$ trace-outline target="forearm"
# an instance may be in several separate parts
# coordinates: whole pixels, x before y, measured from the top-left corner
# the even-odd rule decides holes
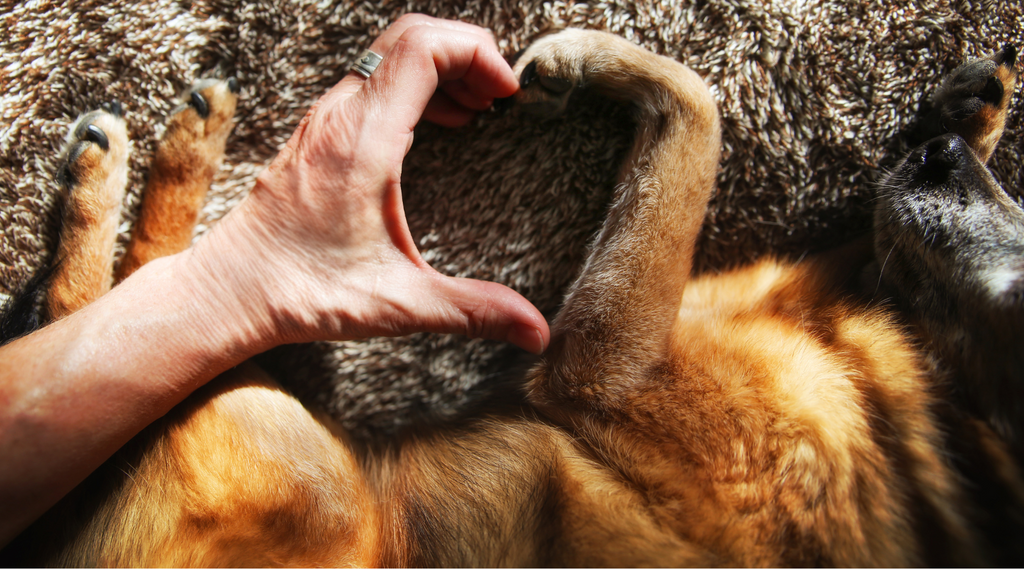
[[[192,278],[187,252],[151,263],[95,303],[31,335],[0,348],[0,520],[0,544],[6,543],[137,433],[211,378],[267,347],[269,334],[241,318],[237,298],[220,298],[204,284]]]

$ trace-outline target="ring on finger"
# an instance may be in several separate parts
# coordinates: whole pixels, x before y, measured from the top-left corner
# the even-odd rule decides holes
[[[370,50],[365,50],[360,55],[353,67],[352,70],[363,77],[368,79],[382,60],[382,56]]]

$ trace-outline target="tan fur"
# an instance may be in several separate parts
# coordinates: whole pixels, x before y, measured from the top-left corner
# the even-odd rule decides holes
[[[61,564],[79,565],[96,563],[108,566],[183,566],[364,565],[374,562],[377,536],[376,506],[357,473],[356,459],[341,439],[256,367],[248,363],[227,373],[214,385],[197,394],[152,428],[160,434],[128,476],[119,492],[103,503]],[[90,539],[102,534],[102,542]]]
[[[112,254],[127,178],[128,140],[124,121],[109,114],[100,114],[93,123],[107,134],[109,149],[104,151],[98,144],[76,140],[74,136],[78,123],[72,127],[65,153],[71,153],[76,145],[86,145],[85,149],[75,160],[70,173],[76,180],[75,187],[67,197],[57,256],[57,263],[47,296],[47,311],[51,319],[59,319],[88,304],[110,289],[112,278]]]
[[[102,497],[64,544],[49,541],[51,525],[82,498],[73,494],[23,538],[47,543],[59,563],[123,565],[590,565],[918,565],[939,561],[956,564],[991,563],[986,539],[972,524],[965,485],[945,454],[947,434],[936,412],[935,371],[912,336],[882,307],[867,307],[839,293],[843,260],[767,261],[726,273],[690,280],[693,247],[715,179],[720,148],[718,115],[708,90],[694,72],[611,35],[569,30],[540,40],[523,55],[516,71],[545,78],[527,83],[519,97],[522,108],[546,112],[565,106],[569,87],[582,85],[636,104],[638,132],[611,209],[584,268],[554,323],[552,346],[528,376],[526,401],[379,445],[354,443],[326,418],[311,413],[249,363],[205,387],[125,449],[78,491]],[[998,475],[1020,491],[1019,474],[995,436],[982,436],[985,454],[1008,465]],[[157,169],[150,187],[169,188],[178,180]],[[178,222],[147,228],[182,235]],[[111,490],[93,491],[112,477],[119,480]]]
[[[661,492],[689,505],[684,511],[670,510],[666,519],[701,521],[678,525],[678,531],[694,541],[731,554],[733,562],[743,565],[817,564],[858,565],[909,565],[923,562],[903,493],[912,484],[932,506],[942,525],[968,539],[961,517],[949,506],[959,499],[953,475],[934,452],[941,442],[928,412],[926,378],[914,351],[884,313],[853,311],[834,299],[821,299],[812,267],[763,262],[751,268],[694,282],[686,290],[664,359],[651,366],[653,373],[634,384],[635,395],[618,409],[639,434],[661,431],[665,442],[642,451],[693,466],[666,468],[663,479],[655,481]],[[876,441],[878,416],[886,419],[897,449],[883,447]]]
[[[197,91],[209,102],[210,116],[204,121],[195,108],[188,107],[170,116],[164,138],[156,153],[152,164],[139,215],[124,257],[119,265],[115,280],[119,282],[150,260],[182,251],[190,245],[195,224],[205,196],[222,160],[227,137],[233,128],[236,98],[222,81]]]

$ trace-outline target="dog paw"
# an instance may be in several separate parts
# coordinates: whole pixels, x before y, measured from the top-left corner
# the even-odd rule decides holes
[[[933,104],[940,109],[944,121],[959,122],[967,119],[984,109],[986,105],[996,107],[1003,106],[1006,94],[1012,91],[1016,77],[1015,65],[1017,57],[1016,47],[1009,45],[989,58],[971,61],[957,68],[944,82],[933,98]]]
[[[236,80],[232,78],[227,80],[211,79],[203,79],[193,84],[182,96],[183,103],[173,110],[167,121],[167,131],[164,137],[165,142],[171,140],[174,145],[192,147],[204,154],[221,154],[227,137],[234,125],[233,119],[237,103],[237,97],[240,89]]]
[[[573,93],[584,89],[616,101],[631,104],[643,116],[659,116],[684,106],[709,119],[718,115],[705,83],[697,74],[673,59],[655,54],[625,39],[609,33],[591,30],[568,29],[540,38],[525,51],[514,66],[521,88],[515,97],[518,108],[531,115],[545,117],[557,115],[566,109]]]
[[[184,250],[191,241],[195,224],[206,195],[223,159],[227,138],[234,125],[234,116],[240,89],[236,80],[203,79],[193,84],[182,96],[183,101],[168,117],[166,130],[156,150],[132,236],[115,276],[116,281],[122,280],[149,261]]]
[[[46,296],[46,312],[53,320],[67,315],[94,300],[110,288],[112,253],[127,180],[128,136],[120,104],[110,103],[80,117],[71,127],[59,163],[56,175],[66,193],[59,199],[60,237],[56,254],[58,262],[50,279]]]
[[[515,98],[516,106],[527,114],[538,117],[552,117],[560,114],[566,109],[570,97],[575,88],[582,85],[585,72],[584,54],[588,53],[587,47],[591,42],[588,37],[589,33],[579,30],[565,30],[554,34],[545,36],[530,46],[519,58],[514,68],[519,79],[520,89]]]
[[[128,147],[126,124],[122,116],[124,111],[118,102],[110,102],[78,118],[70,129],[58,163],[56,178],[66,190],[72,191],[82,186],[93,186],[104,181],[123,170],[126,162]]]
[[[969,62],[954,70],[932,97],[933,119],[938,121],[943,131],[957,134],[963,137],[983,162],[987,161],[1001,136],[1005,125],[1008,107],[1019,74],[1016,68],[1017,50],[1014,46],[1008,45],[990,57]]]

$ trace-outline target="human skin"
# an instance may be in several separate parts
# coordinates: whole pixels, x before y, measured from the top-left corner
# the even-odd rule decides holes
[[[440,275],[422,260],[407,227],[400,189],[401,163],[412,142],[414,126],[421,118],[448,126],[464,125],[477,111],[489,108],[494,98],[512,95],[519,85],[486,29],[412,14],[401,18],[370,47],[385,58],[369,80],[351,73],[311,108],[284,149],[257,181],[250,195],[191,249],[149,263],[98,300],[67,317],[0,349],[0,545],[8,542],[137,433],[216,375],[276,345],[322,340],[342,340],[425,331],[506,340],[534,353],[543,352],[551,336],[543,316],[526,299],[502,285]]]

